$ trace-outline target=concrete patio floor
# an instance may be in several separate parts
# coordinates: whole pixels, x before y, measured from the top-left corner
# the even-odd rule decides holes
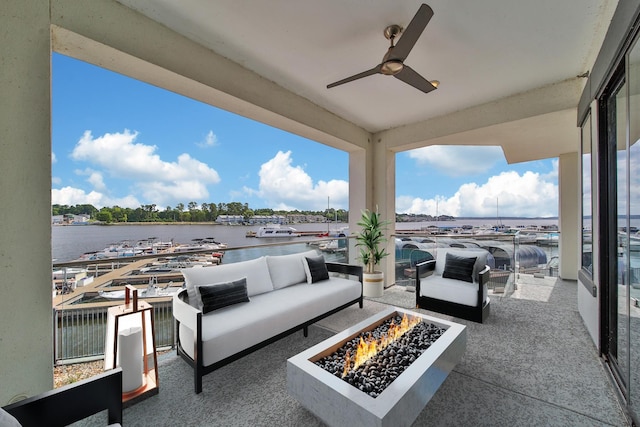
[[[414,426],[479,426],[516,425],[537,426],[630,426],[618,402],[614,388],[577,311],[576,282],[522,275],[516,280],[517,288],[510,297],[492,296],[491,315],[486,323],[478,324],[426,311],[421,312],[467,325],[467,350],[463,359],[454,369],[415,421]],[[286,358],[391,305],[412,308],[416,295],[399,286],[386,289],[383,298],[366,299],[364,309],[351,307],[318,323],[319,328],[311,328],[307,339],[296,333],[206,376],[203,393],[198,395],[193,392],[192,370],[173,352],[162,357],[159,363],[160,393],[127,409],[124,413],[124,425],[203,425],[323,426],[322,422],[288,395],[286,388]]]

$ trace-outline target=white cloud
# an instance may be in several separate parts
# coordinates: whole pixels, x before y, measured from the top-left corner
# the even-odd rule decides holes
[[[52,189],[52,204],[68,205],[71,206],[81,204],[90,204],[99,209],[106,206],[110,207],[115,206],[126,207],[135,209],[142,205],[135,197],[130,195],[122,198],[111,198],[104,194],[97,191],[92,191],[87,194],[84,190],[67,186],[60,189]]]
[[[54,152],[51,152],[51,163],[54,164],[57,162],[57,158]]]
[[[436,170],[448,176],[464,176],[483,173],[487,171],[500,159],[504,157],[501,147],[489,146],[430,146],[408,151],[409,157],[416,160],[419,165],[423,165]]]
[[[327,205],[327,197],[330,197],[331,207],[336,208],[348,209],[348,192],[349,186],[347,181],[341,180],[319,181],[315,184],[310,176],[306,173],[302,167],[292,165],[291,151],[284,152],[280,151],[272,159],[262,165],[259,172],[260,182],[258,191],[245,187],[245,193],[249,195],[256,195],[263,199],[274,209],[325,210]]]
[[[450,197],[437,196],[433,199],[424,199],[408,196],[401,196],[397,198],[397,211],[404,213],[427,214],[436,215],[436,199],[438,215],[449,215],[457,217],[493,217],[498,214],[502,217],[558,216],[558,188],[556,184],[545,179],[545,177],[533,172],[526,172],[521,175],[513,171],[508,171],[489,178],[487,182],[481,185],[474,183],[463,184],[454,195]]]
[[[75,170],[75,174],[87,176],[89,177],[85,180],[90,183],[95,190],[104,192],[107,188],[104,182],[103,175],[99,172],[88,168],[84,170]]]
[[[204,141],[196,143],[197,146],[203,148],[212,147],[217,145],[218,139],[217,141],[217,137],[211,129],[206,136]]]
[[[139,188],[146,200],[161,201],[155,204],[163,206],[172,201],[186,203],[185,200],[191,201],[203,199],[209,196],[207,188],[203,183],[195,180],[191,181],[184,180],[173,183],[161,183],[157,182],[137,183],[135,187]]]
[[[107,133],[102,136],[94,138],[89,130],[85,132],[72,151],[71,158],[77,161],[86,161],[101,170],[88,179],[96,189],[103,191],[110,185],[104,181],[104,176],[135,183],[131,190],[138,190],[146,201],[163,206],[172,202],[205,198],[209,196],[207,186],[221,182],[217,171],[186,153],[179,155],[176,161],[171,162],[163,161],[156,152],[158,147],[135,142],[139,133],[126,130],[121,133]],[[206,140],[215,142],[215,136],[211,131]]]
[[[102,174],[98,172],[91,173],[91,174],[87,180],[90,184],[91,183],[96,190],[104,191],[106,188],[106,186],[104,182]]]

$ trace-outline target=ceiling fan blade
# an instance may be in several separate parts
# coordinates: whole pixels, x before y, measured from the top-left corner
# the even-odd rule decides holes
[[[399,40],[392,50],[389,56],[389,59],[404,61],[410,52],[435,12],[426,4],[422,4],[409,24],[402,34]]]
[[[437,88],[407,65],[404,65],[403,69],[398,73],[394,75],[395,77],[425,93],[429,93]]]
[[[352,76],[327,85],[327,89],[340,85],[359,79],[375,74],[380,73],[381,68],[382,64],[380,64],[375,67],[371,69]]]

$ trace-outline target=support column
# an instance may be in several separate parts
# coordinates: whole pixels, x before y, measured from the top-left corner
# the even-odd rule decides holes
[[[371,149],[373,157],[373,165],[372,178],[373,186],[372,190],[373,198],[371,206],[369,208],[373,210],[377,209],[383,220],[388,220],[390,223],[385,234],[387,241],[386,249],[390,255],[383,260],[380,266],[385,276],[385,287],[395,284],[395,242],[392,236],[395,232],[395,152],[388,149],[385,140],[374,135],[372,140]]]
[[[0,4],[0,26],[4,35],[0,48],[0,91],[2,98],[0,105],[0,168],[0,196],[3,212],[0,224],[0,330],[0,406],[27,396],[36,394],[53,388],[51,237],[51,127],[50,78],[51,50],[49,2],[41,0],[3,0]]]
[[[564,154],[559,157],[559,176],[558,180],[559,190],[559,227],[560,231],[559,246],[559,257],[560,261],[559,270],[559,276],[564,279],[571,280],[577,280],[577,274],[579,267],[580,239],[581,232],[580,227],[581,221],[580,217],[581,195],[579,171],[579,156],[577,152]]]
[[[360,228],[357,224],[361,215],[361,211],[365,209],[369,206],[369,202],[372,198],[370,189],[372,188],[370,176],[372,168],[371,155],[370,150],[362,150],[353,151],[349,153],[349,234],[352,235],[359,233]],[[349,263],[361,265],[362,263],[357,259],[359,251],[355,246],[355,242],[352,238],[349,243]]]

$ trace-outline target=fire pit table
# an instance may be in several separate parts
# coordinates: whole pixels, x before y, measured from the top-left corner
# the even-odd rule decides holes
[[[289,393],[305,407],[330,426],[408,426],[412,424],[454,367],[461,359],[466,349],[466,326],[399,308],[391,308],[375,315],[287,360],[287,381]],[[377,346],[378,350],[358,362],[354,362],[355,344],[359,341],[358,347],[370,348]],[[408,349],[413,343],[427,341],[420,350]],[[397,331],[400,323],[406,324],[408,319],[409,326],[406,331]],[[386,337],[387,333],[398,335],[391,343]],[[343,370],[344,358],[347,366]],[[399,359],[401,366],[395,365]]]

